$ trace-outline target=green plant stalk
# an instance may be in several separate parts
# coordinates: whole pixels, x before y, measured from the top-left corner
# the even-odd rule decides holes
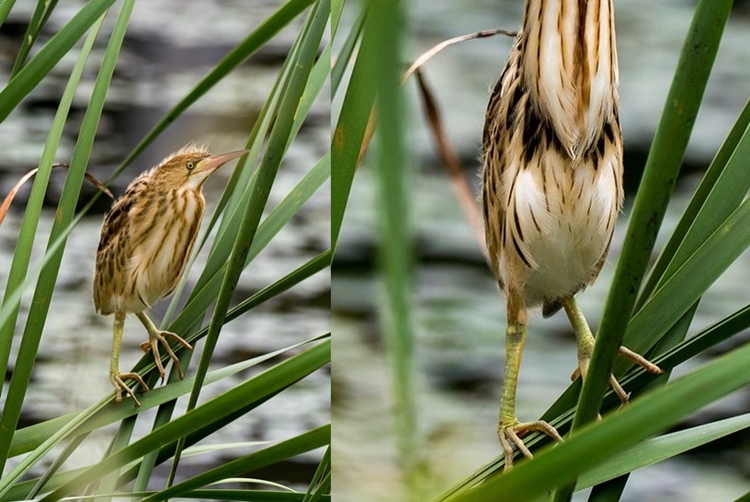
[[[330,423],[318,428],[237,459],[226,463],[220,466],[197,475],[181,483],[142,499],[143,502],[156,502],[174,497],[178,497],[190,490],[256,469],[276,463],[279,457],[288,458],[316,449],[330,443]]]
[[[689,414],[743,386],[750,383],[750,372],[745,371],[750,353],[750,345],[745,345],[702,366],[693,372],[653,391],[622,409],[605,417],[601,422],[591,423],[568,440],[541,451],[531,460],[520,463],[507,473],[489,479],[484,483],[451,499],[463,501],[512,500],[516,502],[536,500],[544,495],[550,488],[572,482],[583,473],[598,465],[602,458],[608,458],[638,444],[644,439],[668,427]]]
[[[380,316],[383,321],[385,339],[392,368],[391,379],[395,396],[396,432],[399,459],[411,497],[416,497],[416,469],[418,461],[416,410],[414,395],[414,358],[410,294],[413,245],[410,224],[410,208],[408,203],[409,169],[405,157],[403,141],[405,133],[400,80],[401,76],[401,45],[403,22],[402,6],[400,0],[386,0],[377,8],[371,10],[364,35],[375,40],[374,64],[378,70],[375,80],[378,91],[377,107],[379,118],[377,159],[379,234],[379,263],[386,290],[385,298],[380,303]]]
[[[92,27],[74,66],[52,123],[45,146],[24,213],[23,221],[18,238],[2,302],[3,307],[11,308],[8,319],[0,324],[0,375],[7,375],[7,366],[19,310],[20,304],[11,305],[10,298],[23,284],[26,278],[39,220],[52,169],[54,158],[62,136],[63,130],[73,99],[87,60],[104,19],[103,15]],[[5,382],[0,381],[0,396]]]
[[[21,70],[32,47],[44,25],[57,4],[59,0],[38,0],[37,5],[32,16],[23,39],[21,47],[17,55],[11,74],[11,80]]]
[[[15,0],[5,0],[0,2],[0,26],[4,23],[8,15],[15,3]]]
[[[4,121],[27,94],[33,90],[36,86],[83,35],[114,2],[114,0],[90,0],[81,9],[57,34],[52,37],[15,77],[7,85],[0,93],[0,122]]]
[[[744,414],[693,427],[668,434],[646,441],[638,446],[622,452],[610,460],[585,473],[579,480],[576,490],[581,490],[599,483],[650,465],[672,458],[677,455],[743,430],[750,428],[750,414]]]
[[[298,15],[312,4],[314,0],[289,0],[261,25],[217,64],[212,71],[208,74],[176,105],[153,127],[131,152],[115,171],[113,177],[123,170],[162,132],[179,116],[188,108],[229,73],[286,26]]]
[[[332,64],[331,73],[331,81],[332,97],[336,95],[337,91],[357,45],[358,41],[361,40],[362,31],[365,23],[367,8],[363,5],[353,25],[346,34],[346,38],[341,45],[341,48]],[[337,34],[334,31],[334,40]]]
[[[46,484],[58,471],[70,456],[87,437],[91,433],[85,433],[74,437],[70,440],[63,450],[54,460],[51,465],[45,473],[34,486],[29,493],[24,495],[24,498],[32,499],[39,493]]]
[[[324,454],[319,463],[315,473],[309,485],[304,497],[303,502],[314,502],[325,492],[329,491],[331,470],[331,457],[330,434],[329,430],[329,444]]]
[[[275,367],[235,387],[172,421],[145,437],[118,451],[80,474],[42,499],[45,502],[57,500],[72,493],[109,472],[143,456],[153,450],[169,444],[214,421],[223,415],[228,415],[244,407],[244,404],[260,393],[267,394],[279,389],[285,388],[328,363],[330,359],[330,338],[281,363]]]
[[[683,48],[664,112],[655,136],[632,212],[624,245],[604,312],[587,378],[584,383],[572,427],[572,435],[580,427],[596,418],[607,386],[615,358],[622,341],[669,199],[675,185],[682,160],[731,8],[732,0],[701,0],[697,5],[690,30]],[[554,501],[559,502],[568,501],[575,486],[570,485],[557,492]]]
[[[49,239],[50,243],[55,242],[60,234],[68,227],[73,218],[79,193],[103,108],[106,95],[133,6],[134,0],[125,0],[121,11],[108,44],[84,119],[65,182]],[[48,312],[58,273],[64,250],[64,245],[53,255],[39,278],[30,309],[28,319],[19,350],[18,361],[30,362],[27,364],[17,364],[13,374],[3,414],[0,420],[0,431],[7,431],[0,435],[0,471],[4,467],[12,438],[12,432],[16,426],[33,367],[31,363],[35,358]]]
[[[276,123],[270,134],[267,147],[257,173],[256,189],[248,204],[236,239],[232,251],[212,317],[201,358],[196,372],[195,383],[188,402],[187,411],[194,409],[217,342],[235,288],[245,263],[287,144],[287,140],[294,123],[294,119],[319,47],[326,26],[330,11],[330,0],[318,0],[314,5],[310,20],[302,34],[304,41],[281,104]],[[170,475],[170,485],[179,461],[181,446],[179,443]]]
[[[730,161],[735,161],[737,157],[742,157],[738,150],[740,143],[748,141],[748,129],[750,125],[750,100],[744,108],[701,180],[673,233],[653,267],[645,284],[636,304],[636,311],[641,308],[650,295],[665,278],[665,272],[674,259],[679,248],[683,247],[683,242],[688,231],[694,226],[699,213],[703,211],[711,194],[718,191],[717,183],[724,177]],[[743,189],[747,191],[746,184],[738,182],[738,186],[730,187]],[[731,197],[729,202],[739,201]],[[728,213],[722,212],[724,218]],[[749,148],[745,144],[744,149]],[[714,221],[721,221],[722,218]]]
[[[663,354],[653,361],[663,369],[668,370],[711,348],[750,327],[750,304],[746,306],[703,330],[699,333]],[[579,383],[573,383],[557,401],[540,417],[562,431],[567,427],[572,419],[573,412],[574,398],[579,393],[575,390]],[[440,500],[449,499],[484,482],[493,475],[501,472],[503,467],[502,456],[485,465],[469,476],[446,491],[440,496]],[[647,373],[640,368],[635,369],[620,382],[629,389],[638,389],[643,387],[643,382],[653,380],[654,376]],[[538,445],[547,438],[543,434],[531,434],[525,438],[527,446],[535,452],[539,449]]]
[[[333,133],[331,151],[333,168],[331,186],[331,247],[335,250],[343,221],[352,184],[367,127],[372,111],[377,89],[373,82],[379,70],[376,65],[375,56],[381,49],[376,45],[378,41],[374,36],[364,36],[345,95],[340,114]]]
[[[657,344],[658,353],[666,352],[684,342],[686,336],[698,306],[697,301],[668,332]],[[629,479],[629,474],[623,474],[600,485],[594,486],[588,502],[606,502],[610,500],[618,501]],[[622,385],[628,385],[627,389],[631,389],[630,398],[636,397],[658,387],[666,384],[671,376],[673,365],[668,366],[660,365],[664,373],[651,379],[645,386],[629,385],[636,377],[628,378],[622,381]],[[646,375],[645,370],[638,375]]]

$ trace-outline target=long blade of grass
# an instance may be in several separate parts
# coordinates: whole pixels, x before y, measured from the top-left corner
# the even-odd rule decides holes
[[[15,3],[15,0],[6,0],[0,3],[0,26],[4,23],[7,17]]]
[[[305,40],[285,95],[282,99],[280,112],[269,139],[269,143],[258,171],[258,181],[255,194],[249,203],[233,248],[213,315],[196,375],[196,381],[188,403],[188,411],[195,406],[206,373],[235,288],[245,264],[247,254],[255,236],[257,229],[286,146],[288,137],[294,122],[294,117],[315,59],[325,28],[330,8],[330,1],[322,0],[315,4],[310,18],[309,33]]]
[[[28,26],[11,72],[11,79],[17,75],[25,63],[29,53],[41,30],[44,25],[57,4],[59,0],[38,0],[36,7],[29,22]]]
[[[344,76],[344,74],[352,58],[356,46],[361,37],[366,17],[367,8],[364,3],[352,27],[347,32],[346,37],[334,61],[332,61],[331,78],[332,96],[336,95],[340,84]],[[337,33],[334,30],[334,40],[336,40]]]
[[[330,443],[330,423],[318,428],[227,463],[197,475],[185,481],[143,499],[143,502],[155,502],[181,496],[188,491],[235,476],[243,474],[265,466],[274,464],[303,453],[317,449]]]
[[[10,112],[14,110],[21,100],[33,90],[36,86],[71,48],[106,11],[113,4],[115,0],[90,0],[81,9],[58,33],[54,35],[0,93],[0,122],[4,121]]]
[[[377,158],[378,186],[377,213],[380,217],[379,256],[380,272],[385,283],[386,295],[379,308],[385,331],[384,335],[390,359],[392,387],[395,395],[396,435],[400,466],[404,473],[408,489],[414,490],[419,448],[414,391],[414,355],[410,308],[411,268],[413,247],[407,191],[409,180],[409,171],[403,144],[405,132],[402,103],[400,47],[404,20],[401,1],[389,0],[371,11],[365,30],[365,39],[371,39],[371,44],[379,48],[374,54],[374,64],[379,70],[375,77],[375,84],[378,89],[377,107],[381,125],[378,130],[378,154]]]
[[[745,371],[747,359],[750,355],[750,345],[746,345],[708,363],[691,373],[649,393],[625,408],[605,417],[601,422],[590,424],[566,441],[540,451],[533,459],[520,463],[507,473],[491,478],[474,489],[463,492],[451,500],[466,501],[503,500],[526,501],[536,500],[553,488],[572,482],[579,476],[613,455],[639,443],[644,439],[666,428],[693,412],[741,387],[750,383],[750,372]]]
[[[657,130],[631,216],[625,242],[604,312],[588,374],[583,386],[573,424],[573,431],[596,418],[603,397],[605,393],[616,354],[621,344],[654,244],[671,193],[674,187],[685,150],[731,7],[731,0],[714,1],[702,0],[697,5],[690,30],[687,36],[661,121]],[[561,490],[554,496],[557,501],[567,500],[572,490],[570,486]]]
[[[382,49],[374,45],[378,42],[371,37],[364,37],[349,81],[339,117],[334,130],[331,148],[333,169],[331,185],[331,247],[335,251],[349,197],[350,191],[375,98],[377,86],[372,84],[377,73],[375,54]]]
[[[54,160],[73,99],[86,63],[103,20],[104,15],[92,27],[74,66],[52,123],[28,201],[24,212],[24,216],[8,278],[2,304],[7,317],[0,324],[0,374],[7,374],[7,365],[19,310],[19,304],[10,300],[16,291],[22,292],[30,261],[31,253]],[[0,381],[0,396],[5,382]]]
[[[50,242],[54,242],[72,221],[81,187],[109,86],[128,23],[134,0],[125,0],[123,6],[108,43],[76,144],[59,202],[55,220],[50,235]],[[51,300],[50,292],[54,290],[65,245],[53,254],[40,277],[33,298],[18,355],[16,367],[13,373],[3,414],[0,420],[0,430],[15,430],[45,323]],[[0,470],[4,467],[12,438],[12,434],[0,434]]]
[[[289,0],[227,55],[177,104],[153,127],[120,165],[114,173],[117,174],[127,167],[145,148],[179,116],[188,108],[229,73],[265,44],[308,7],[312,4],[314,0]]]
[[[621,453],[582,475],[575,490],[580,490],[631,472],[637,469],[663,461],[690,450],[750,427],[750,414],[744,414],[661,436],[647,441]]]
[[[177,440],[209,423],[229,414],[243,407],[246,403],[290,385],[329,363],[330,359],[330,340],[326,340],[214,398],[202,405],[197,407],[146,436],[89,468],[42,499],[46,502],[57,500],[74,492],[94,480],[129,462],[140,458],[147,453]]]
[[[659,282],[663,282],[665,273],[680,247],[685,248],[682,252],[695,251],[695,246],[686,247],[683,243],[686,235],[690,229],[698,226],[695,221],[698,216],[708,205],[707,201],[712,194],[723,193],[724,189],[730,190],[727,194],[729,204],[722,204],[723,207],[731,207],[732,211],[741,199],[736,200],[736,187],[747,192],[747,186],[745,172],[736,173],[738,177],[735,185],[723,186],[721,191],[717,186],[720,181],[727,179],[730,161],[734,163],[743,156],[738,154],[741,142],[746,145],[742,148],[747,151],[748,132],[750,127],[750,101],[748,101],[718,152],[703,176],[699,185],[682,215],[670,238],[653,267],[636,305],[636,309],[640,308],[656,287]],[[719,209],[719,218],[715,221],[721,221],[728,216],[728,212]]]

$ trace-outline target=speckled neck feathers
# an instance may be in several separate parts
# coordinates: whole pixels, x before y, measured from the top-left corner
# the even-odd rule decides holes
[[[616,88],[618,76],[614,26],[611,0],[529,0],[526,5],[522,33],[518,43],[524,79],[532,100],[538,108],[539,114],[550,121],[562,144],[573,159],[592,146],[603,122],[609,120],[617,101]]]

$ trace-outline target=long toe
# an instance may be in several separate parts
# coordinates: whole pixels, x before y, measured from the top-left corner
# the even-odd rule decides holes
[[[610,379],[609,382],[611,387],[618,397],[623,405],[628,403],[629,399],[629,394],[622,387],[617,380],[614,375],[610,375]]]
[[[513,446],[521,452],[526,458],[533,458],[533,455],[524,442],[522,438],[529,432],[539,432],[544,434],[559,442],[563,441],[562,436],[547,421],[539,421],[503,425],[501,423],[498,428],[498,434],[501,445],[504,452],[505,462],[504,469],[510,469],[513,465]]]
[[[139,407],[142,405],[136,397],[133,389],[124,382],[125,379],[133,379],[139,384],[140,384],[144,392],[148,391],[149,387],[145,383],[140,375],[136,373],[121,373],[110,375],[110,380],[116,392],[115,402],[122,402],[122,393],[123,391],[129,395],[133,400],[135,405]]]
[[[162,365],[157,343],[161,344],[166,351],[173,362],[180,378],[183,379],[184,375],[178,358],[170,346],[167,338],[171,338],[175,340],[186,348],[192,351],[192,346],[176,334],[166,331],[161,331],[150,334],[151,345],[157,366],[159,367],[162,378],[164,377],[164,371]]]
[[[185,348],[189,350],[193,350],[193,347],[186,341],[181,337],[174,333],[166,331],[162,331],[161,333],[163,337],[168,338],[170,338],[174,340],[180,344]]]
[[[619,354],[624,357],[625,357],[652,374],[662,374],[663,370],[640,354],[633,351],[622,345],[619,349]]]

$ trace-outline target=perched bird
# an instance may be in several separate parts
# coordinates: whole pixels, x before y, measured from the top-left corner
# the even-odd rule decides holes
[[[119,369],[119,356],[126,313],[135,313],[148,332],[149,340],[140,345],[143,350],[152,352],[161,377],[166,376],[159,352],[159,343],[167,351],[182,379],[183,374],[176,356],[167,341],[172,339],[191,351],[191,346],[177,334],[159,330],[144,312],[156,302],[172,293],[183,274],[200,226],[205,204],[202,188],[205,181],[222,165],[247,153],[242,150],[211,156],[206,148],[190,143],[135,179],[105,217],[97,252],[94,282],[94,300],[97,313],[104,315],[114,314],[113,342],[109,378],[116,392],[116,401],[121,402],[123,391],[131,396],[136,405],[141,406],[132,389],[125,383],[126,379],[136,380],[145,392],[149,389],[138,373],[122,373]]]
[[[507,320],[505,373],[498,430],[507,468],[513,465],[513,444],[527,457],[532,456],[521,437],[530,431],[539,431],[561,441],[558,432],[545,421],[521,423],[515,413],[516,386],[527,328],[527,309],[541,305],[545,318],[563,307],[574,328],[578,346],[578,374],[585,378],[595,340],[573,296],[596,279],[606,258],[617,216],[623,202],[623,148],[618,112],[618,73],[612,0],[526,0],[522,29],[488,103],[483,134],[483,179],[482,196],[486,238],[491,267],[506,296]],[[659,368],[624,347],[620,352],[656,374]],[[628,397],[613,377],[610,382],[624,403]]]

